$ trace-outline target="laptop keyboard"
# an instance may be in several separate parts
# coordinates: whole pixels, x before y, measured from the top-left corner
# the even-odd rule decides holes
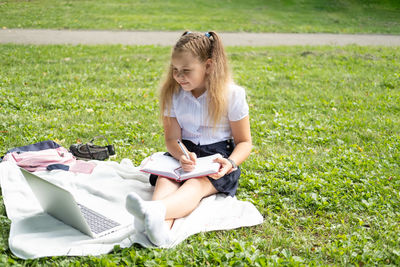
[[[88,224],[92,232],[98,234],[105,231],[120,225],[120,224],[96,212],[81,204],[78,204],[84,217]]]

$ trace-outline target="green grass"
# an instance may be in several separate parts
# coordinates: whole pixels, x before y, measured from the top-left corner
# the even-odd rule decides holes
[[[303,265],[400,265],[400,180],[400,48],[346,46],[342,47],[311,47],[227,48],[236,82],[247,88],[254,148],[250,157],[243,165],[243,172],[237,197],[254,203],[266,220],[262,225],[234,230],[203,233],[191,237],[173,249],[147,249],[136,246],[126,249],[116,248],[114,252],[100,257],[56,257],[25,261],[15,258],[8,249],[9,223],[2,202],[0,206],[0,264],[39,265],[109,266],[124,265],[231,265],[264,266],[268,264]],[[95,135],[104,134],[116,145],[117,161],[127,157],[137,164],[153,151],[165,150],[161,126],[157,119],[158,104],[156,90],[168,60],[170,48],[147,46],[32,46],[0,45],[0,154],[4,154],[10,148],[49,139],[55,140],[66,147],[78,140],[86,141]]]
[[[145,30],[175,30],[182,31],[186,29],[205,31],[209,30],[226,31],[275,32],[318,32],[341,33],[383,33],[400,34],[400,2],[396,0],[303,0],[299,1],[289,0],[225,0],[185,1],[181,0],[167,1],[159,0],[155,1],[99,0],[66,0],[54,1],[50,0],[18,1],[0,0],[0,27],[11,28],[90,29]]]

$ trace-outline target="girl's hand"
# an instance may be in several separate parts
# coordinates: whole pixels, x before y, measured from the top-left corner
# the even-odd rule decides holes
[[[216,180],[222,177],[227,174],[231,173],[233,171],[232,168],[232,164],[226,159],[221,157],[216,159],[215,158],[214,162],[218,162],[221,165],[219,170],[218,173],[211,175],[208,176]]]
[[[180,159],[179,160],[180,164],[185,172],[187,172],[192,171],[195,167],[197,157],[195,153],[191,152],[188,153],[190,158],[189,160],[185,155],[181,155]]]

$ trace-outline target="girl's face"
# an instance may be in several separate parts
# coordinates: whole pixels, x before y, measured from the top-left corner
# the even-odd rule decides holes
[[[211,64],[211,59],[209,59],[205,62],[201,62],[198,58],[194,57],[191,53],[187,52],[179,52],[173,56],[171,62],[173,72],[173,76],[177,83],[186,91],[191,91],[196,97],[202,94],[205,90],[205,78],[209,71]]]

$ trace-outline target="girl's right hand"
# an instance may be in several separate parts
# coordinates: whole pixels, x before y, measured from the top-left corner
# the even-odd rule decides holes
[[[179,160],[180,164],[185,172],[188,172],[194,170],[196,162],[197,157],[195,153],[191,152],[188,153],[190,158],[189,160],[185,155],[181,155],[180,159]]]

